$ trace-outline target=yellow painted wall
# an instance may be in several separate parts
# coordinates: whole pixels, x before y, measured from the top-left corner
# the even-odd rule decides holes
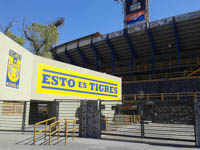
[[[32,68],[33,64],[34,55],[32,54],[27,50],[12,40],[6,36],[4,34],[0,33],[0,100],[30,100],[31,90],[31,85],[33,70]],[[21,67],[19,85],[19,89],[8,87],[6,85],[6,79],[8,68],[8,64],[9,50],[12,50],[16,52],[20,55],[22,56],[21,63]]]

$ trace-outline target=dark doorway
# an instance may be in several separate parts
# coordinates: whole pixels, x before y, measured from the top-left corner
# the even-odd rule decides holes
[[[36,101],[31,101],[30,104],[29,122],[30,126],[32,124],[34,124],[40,121],[45,120],[52,117],[57,117],[57,113],[56,109],[57,105],[56,106],[57,102],[52,102]]]

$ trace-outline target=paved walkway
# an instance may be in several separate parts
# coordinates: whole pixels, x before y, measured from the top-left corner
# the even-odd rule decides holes
[[[50,146],[48,145],[48,141],[44,141],[43,137],[38,136],[36,145],[33,145],[32,139],[33,135],[30,133],[23,134],[18,132],[19,133],[13,132],[0,132],[0,150],[56,150],[66,150],[64,149],[71,150],[178,150],[194,150],[198,149],[188,145],[182,146],[178,145],[175,143],[165,142],[161,143],[157,142],[142,141],[141,139],[137,141],[132,141],[127,139],[127,141],[119,141],[119,139],[110,137],[110,138],[114,140],[107,140],[103,139],[99,140],[93,139],[77,138],[73,141],[71,137],[69,137],[67,146],[65,146],[64,141],[64,136],[59,139],[55,138],[57,137],[52,138],[52,145]],[[108,138],[104,136],[103,136],[103,138]]]

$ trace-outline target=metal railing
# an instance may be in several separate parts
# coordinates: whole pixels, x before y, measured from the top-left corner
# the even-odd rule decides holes
[[[123,81],[143,81],[159,79],[164,79],[173,78],[184,77],[185,73],[183,72],[171,72],[169,73],[162,73],[154,74],[152,77],[152,74],[144,75],[130,76],[131,77],[126,76],[122,77],[123,79]]]
[[[73,136],[72,134],[73,141],[75,137],[76,128],[77,130],[76,124],[77,120],[78,122],[79,120],[80,119],[68,120],[65,118],[60,119],[56,121],[56,117],[55,117],[42,121],[39,122],[34,125],[34,132],[33,143],[35,146],[36,140],[36,135],[38,135],[42,133],[43,132],[45,132],[45,134],[44,138],[46,139],[47,135],[47,132],[49,132],[49,145],[51,145],[51,141],[52,137],[53,136],[57,134],[57,138],[59,139],[60,138],[60,134],[63,129],[66,131],[64,131],[65,137],[65,146],[67,143],[68,133],[71,133],[72,131]],[[45,128],[38,131],[37,130],[37,126],[41,124],[45,124]],[[73,125],[73,126],[70,130],[68,126],[71,122]],[[48,122],[53,121],[51,120],[55,121],[49,125],[48,126]],[[63,124],[63,125],[60,124],[64,123]]]
[[[45,138],[46,140],[47,132],[49,129],[48,123],[53,120],[55,123],[56,121],[56,117],[52,117],[52,118],[38,122],[39,123],[35,123],[34,128],[34,132],[33,143],[35,146],[36,140],[36,136],[43,132],[45,132]],[[38,131],[37,130],[38,125],[42,125],[40,124],[45,124],[45,128]]]
[[[155,69],[165,69],[169,68],[168,69],[172,68],[179,67],[179,63],[181,67],[182,66],[186,66],[193,67],[195,65],[200,65],[200,58],[196,58],[192,59],[188,59],[182,60],[179,62],[176,60],[166,62],[156,63],[155,64]],[[136,65],[132,68],[128,67],[115,68],[114,71],[114,72],[120,72],[137,71],[147,71],[152,70],[152,64],[146,64],[142,65]],[[108,73],[112,73],[113,71],[112,69],[107,69],[105,70],[101,70],[104,72]]]
[[[58,133],[58,137],[56,138],[60,138],[60,132],[64,127],[65,129],[66,118],[62,118],[62,119],[56,121],[51,124],[50,123],[49,130],[49,145],[51,145],[51,136],[56,134],[57,133]],[[63,121],[65,121],[64,125],[61,125],[62,120]],[[52,127],[54,129],[52,132]]]
[[[187,77],[190,77],[194,75],[199,73],[200,71],[200,67],[196,68],[193,68],[187,75],[186,73]]]
[[[65,144],[66,146],[67,142],[68,133],[72,132],[73,133],[73,137],[72,135],[74,141],[75,134],[77,127],[76,126],[76,122],[80,120],[78,119],[74,119],[76,120],[66,120],[65,125]],[[71,122],[73,125],[72,129],[69,129],[68,126]]]
[[[124,126],[134,124],[140,123],[141,119],[141,115],[119,115],[121,116],[107,117],[101,119],[105,121],[105,130],[108,131],[114,127],[115,125],[117,129],[118,128],[121,126]]]
[[[148,100],[157,100],[155,99],[163,101],[167,99],[168,100],[178,100],[192,98],[190,99],[197,100],[200,96],[200,92],[191,92],[185,93],[186,92],[182,93],[160,93],[144,94],[129,94],[123,95],[123,98],[124,102],[128,102],[126,103],[132,102],[143,99]]]

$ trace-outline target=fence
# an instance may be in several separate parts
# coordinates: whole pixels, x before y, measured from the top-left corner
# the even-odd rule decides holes
[[[146,94],[142,93],[138,94],[129,94],[123,95],[123,102],[126,103],[132,103],[133,101],[142,100],[157,100],[161,101],[170,100],[177,100],[175,101],[181,100],[185,100],[183,99],[189,100],[187,99],[193,100],[197,100],[200,96],[200,92],[190,92],[186,93],[158,93]]]
[[[111,106],[115,111],[113,117],[106,117],[105,112],[101,117],[101,134],[106,136],[120,136],[118,137],[124,136],[137,138],[141,138],[167,140],[171,140],[183,142],[189,142],[195,144],[195,140],[194,105],[193,101],[189,100],[178,100],[180,101],[168,100],[163,101],[137,101],[134,103],[129,103],[128,105],[122,104],[115,107]]]
[[[195,66],[196,66],[200,65],[200,58],[195,58],[193,59],[189,59],[181,60],[179,63],[177,60],[171,61],[166,62],[156,63],[154,67],[156,68],[154,69],[160,70],[167,69],[171,69],[179,67],[180,64],[181,66],[182,67],[189,67],[188,72],[184,72],[186,73],[184,75],[188,74],[187,73],[192,71],[194,67]],[[120,73],[118,72],[123,73],[124,73],[132,71],[138,72],[141,71],[151,71],[152,69],[152,64],[145,64],[143,65],[136,65],[132,68],[128,67],[116,68],[114,71],[115,72]],[[113,71],[112,69],[106,69],[108,70],[104,70],[104,72],[110,73],[114,72]]]

